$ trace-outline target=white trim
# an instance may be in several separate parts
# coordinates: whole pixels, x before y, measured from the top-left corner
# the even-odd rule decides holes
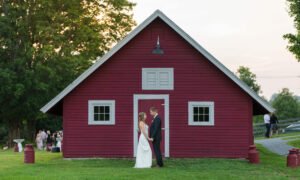
[[[165,107],[164,111],[165,116],[164,119],[165,131],[164,129],[165,137],[165,157],[169,157],[169,95],[167,94],[149,94],[151,95],[145,94],[134,94],[133,99],[134,108],[133,106],[134,115],[133,113],[134,118],[133,127],[133,132],[134,130],[133,136],[134,148],[133,146],[134,157],[136,157],[137,146],[138,142],[138,125],[137,127],[138,121],[138,100],[144,99],[143,100],[147,99],[151,100],[152,99],[163,99],[164,101],[164,107]]]
[[[195,126],[214,126],[214,102],[210,102],[194,101],[189,101],[188,104],[188,125]],[[199,107],[208,107],[209,109],[209,122],[194,122],[193,115],[193,107],[196,107],[194,106]]]
[[[246,92],[256,101],[266,109],[270,112],[274,112],[275,109],[266,101],[260,97],[250,88],[243,82],[238,78],[212,55],[208,52],[192,38],[179,27],[171,20],[164,14],[159,10],[157,10],[137,27],[122,40],[118,43],[107,53],[101,58],[97,58],[95,63],[82,74],[75,80],[70,84],[60,93],[43,107],[42,106],[41,111],[45,113],[48,111],[56,104],[60,101],[77,86],[98,68],[113,55],[124,46],[132,39],[138,34],[146,27],[157,18],[161,19],[166,23],[174,30],[183,38],[202,54],[213,64],[218,68]]]
[[[142,89],[145,90],[173,90],[174,88],[174,68],[142,68]],[[169,77],[168,82],[169,80],[169,85],[164,87],[160,85],[159,73],[166,73],[164,72],[168,73]],[[155,86],[149,86],[147,82],[148,82],[147,75],[148,73],[152,73],[151,72],[155,73],[156,78],[155,79]]]
[[[89,100],[88,103],[88,125],[114,125],[115,123],[115,100]],[[109,106],[110,108],[110,120],[108,121],[95,121],[94,118],[94,106]]]

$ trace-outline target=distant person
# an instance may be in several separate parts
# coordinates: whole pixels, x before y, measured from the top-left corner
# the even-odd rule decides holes
[[[43,150],[43,143],[42,136],[42,132],[40,129],[36,137],[36,143],[38,150]]]
[[[275,131],[276,135],[278,135],[278,122],[279,122],[277,117],[274,112],[273,114],[272,112],[270,119],[270,126],[271,124],[270,131],[270,138]]]
[[[50,131],[48,129],[47,133],[46,148],[47,151],[51,151],[51,149],[53,141]]]
[[[57,146],[60,150],[61,152],[61,147],[62,143],[61,145],[62,138],[61,133],[58,133],[57,135],[56,142],[57,140],[56,148]]]
[[[268,138],[270,137],[270,115],[269,114],[265,114],[264,117],[264,121],[266,129],[265,137]]]
[[[53,142],[54,144],[52,145],[56,146],[57,142],[56,137],[57,139],[57,132],[58,131],[54,132],[52,136]]]
[[[41,131],[42,143],[43,143],[43,147],[46,147],[47,135],[47,134],[44,129]]]

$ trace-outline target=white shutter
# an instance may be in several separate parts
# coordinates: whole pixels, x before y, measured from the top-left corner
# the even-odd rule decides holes
[[[173,68],[143,68],[142,71],[142,89],[145,90],[172,90],[175,88],[173,87],[174,81],[174,74]]]
[[[154,88],[156,87],[157,75],[157,73],[155,72],[147,72],[146,75],[147,76],[146,79],[146,83],[149,88],[151,87]]]

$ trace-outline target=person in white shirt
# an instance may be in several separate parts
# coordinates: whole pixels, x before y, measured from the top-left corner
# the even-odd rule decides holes
[[[46,147],[46,143],[47,137],[48,136],[44,129],[41,131],[41,135],[43,146],[43,148]]]
[[[269,114],[265,114],[264,117],[264,121],[266,128],[266,130],[265,137],[269,138],[270,136],[270,115]]]

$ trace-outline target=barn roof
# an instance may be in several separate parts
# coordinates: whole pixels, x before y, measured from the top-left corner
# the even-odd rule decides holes
[[[258,109],[262,108],[266,111],[273,112],[274,110],[270,104],[259,96],[248,86],[238,78],[212,55],[207,51],[199,44],[178,26],[175,23],[159,10],[157,10],[143,22],[138,26],[131,32],[122,40],[118,43],[108,52],[103,56],[101,58],[97,58],[95,63],[89,68],[70,84],[61,92],[44,106],[40,110],[45,113],[51,111],[49,110],[55,111],[62,108],[61,100],[67,95],[90,75],[96,70],[112,56],[128,43],[132,39],[138,34],[153,21],[158,18],[162,20],[167,24],[175,31],[184,39],[203,55],[213,64],[219,69],[226,75],[242,89],[254,99],[257,104],[258,105],[253,108],[261,112],[265,112]]]

